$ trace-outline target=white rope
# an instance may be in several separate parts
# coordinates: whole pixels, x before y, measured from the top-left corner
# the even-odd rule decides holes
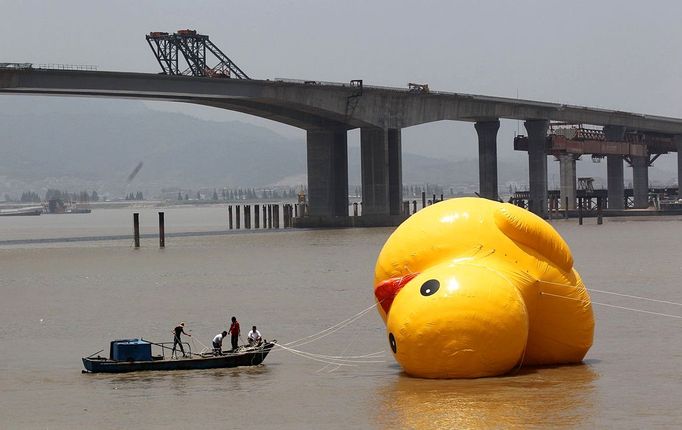
[[[340,366],[356,366],[357,364],[378,363],[382,363],[386,360],[361,360],[341,359],[339,358],[335,359],[331,359],[321,358],[316,354],[306,352],[287,347],[279,344],[275,344],[275,346],[292,353],[315,361],[322,362],[328,364]]]
[[[586,288],[588,292],[594,292],[613,295],[630,298],[648,301],[654,302],[674,305],[678,306],[682,306],[682,303],[651,298],[640,296],[626,294],[609,291],[590,288]],[[578,288],[578,286],[542,280],[538,280],[538,282],[554,285],[567,287],[574,288]]]
[[[353,316],[334,325],[317,333],[289,342],[282,345],[289,346],[299,346],[307,344],[325,337],[341,329],[354,322],[377,306],[378,303],[376,303],[371,306],[367,308]]]
[[[590,303],[608,307],[616,308],[626,310],[643,313],[661,316],[679,319],[682,319],[682,316],[668,314],[649,311],[638,309],[620,306],[603,303],[574,298],[552,294],[544,292],[541,292],[541,295],[545,295],[560,298],[571,300],[578,301],[588,304]]]
[[[680,306],[682,306],[682,303],[675,302],[663,300],[655,299],[639,296],[632,295],[613,292],[601,290],[593,289],[588,289],[588,291],[614,295],[619,296],[636,299],[649,301]]]

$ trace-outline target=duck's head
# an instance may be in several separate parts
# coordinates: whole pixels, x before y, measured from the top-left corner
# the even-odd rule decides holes
[[[380,310],[385,318],[389,343],[394,356],[408,374],[423,377],[475,377],[501,374],[511,369],[521,358],[528,335],[528,316],[520,293],[503,277],[485,267],[464,261],[449,261],[426,269],[418,273],[408,273],[402,276],[385,280],[375,285],[375,294]]]

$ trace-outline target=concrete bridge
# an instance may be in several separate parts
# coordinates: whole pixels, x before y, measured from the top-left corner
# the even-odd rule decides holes
[[[547,210],[547,133],[550,121],[587,124],[603,126],[608,141],[621,141],[627,130],[672,137],[678,152],[678,179],[682,174],[682,119],[552,103],[454,93],[432,92],[420,87],[405,89],[363,86],[361,80],[346,84],[306,81],[217,79],[142,73],[0,68],[0,93],[147,99],[192,103],[241,112],[291,125],[307,130],[307,150],[309,214],[305,224],[320,226],[348,225],[348,183],[347,130],[361,128],[361,167],[363,202],[362,224],[367,225],[396,225],[402,218],[402,183],[401,128],[440,120],[472,121],[478,134],[480,196],[497,199],[497,134],[500,118],[523,120],[528,136],[529,174],[531,210],[544,217]],[[607,156],[609,197],[614,209],[623,201],[623,156]],[[647,195],[649,156],[633,156],[634,188]],[[560,170],[575,182],[575,162],[567,159]]]

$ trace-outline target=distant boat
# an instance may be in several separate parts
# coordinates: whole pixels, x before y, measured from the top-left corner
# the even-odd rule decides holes
[[[60,199],[50,199],[47,204],[47,214],[84,214],[91,213],[91,209],[87,208],[79,207],[74,202],[66,203]]]
[[[215,355],[211,352],[199,354],[191,352],[189,344],[184,344],[187,352],[186,357],[175,359],[168,358],[163,352],[170,350],[170,343],[160,343],[150,342],[143,339],[124,339],[111,341],[109,357],[92,356],[81,358],[87,373],[118,373],[153,370],[184,370],[226,368],[246,366],[252,366],[261,364],[270,351],[275,346],[276,341],[269,342],[265,341],[256,346],[241,346],[235,351],[224,351],[219,355]],[[161,347],[161,355],[152,355],[151,346]]]
[[[0,209],[0,216],[35,216],[40,215],[44,212],[42,206],[38,206],[36,207],[27,207],[8,209]]]

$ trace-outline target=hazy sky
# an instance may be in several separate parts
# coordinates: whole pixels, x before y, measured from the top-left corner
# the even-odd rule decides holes
[[[559,102],[678,117],[682,117],[682,2],[674,1],[391,1],[182,1],[2,0],[0,19],[0,61],[45,63],[94,64],[101,70],[156,72],[160,70],[144,38],[145,33],[190,28],[207,35],[252,78],[281,77],[345,82],[354,79],[364,79],[365,83],[404,87],[409,82],[424,82],[435,90],[515,97]],[[403,133],[405,151],[452,158],[476,155],[475,134],[470,123],[444,123],[406,129]],[[267,124],[263,121],[237,114],[164,103],[152,103],[156,108],[180,110],[207,118],[236,119]],[[499,136],[500,151],[507,154],[518,123],[505,120]],[[288,135],[303,136],[301,131],[267,122],[268,126]]]

